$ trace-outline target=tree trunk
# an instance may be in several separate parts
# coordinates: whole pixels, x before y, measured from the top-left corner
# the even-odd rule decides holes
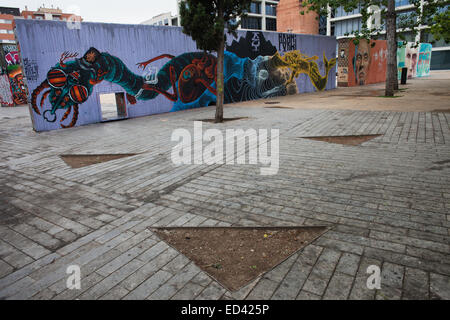
[[[393,79],[393,87],[395,91],[398,91],[399,89],[398,71],[398,66],[397,55],[396,53],[395,56],[395,62],[394,67],[392,72],[396,75],[395,76]],[[395,52],[397,53],[398,47],[397,34],[396,32],[395,39],[396,39],[395,44]]]
[[[398,69],[397,52],[398,48],[397,29],[397,21],[396,19],[397,15],[396,13],[394,21],[395,39],[395,56],[394,54],[395,63],[393,67],[393,72],[395,75],[395,77],[393,77],[393,87],[395,91],[399,91]]]
[[[224,92],[224,54],[225,38],[223,38],[219,46],[217,53],[218,58],[217,63],[217,87],[216,104],[216,108],[215,123],[223,123],[223,114]]]
[[[395,85],[396,81],[398,85],[398,78],[396,58],[397,53],[396,50],[397,46],[396,39],[396,19],[395,4],[395,0],[388,0],[388,3],[386,17],[386,28],[387,48],[388,52],[387,61],[387,68],[386,81],[385,96],[394,96]]]

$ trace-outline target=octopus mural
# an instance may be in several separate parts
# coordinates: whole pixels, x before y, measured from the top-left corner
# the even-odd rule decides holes
[[[31,106],[35,113],[43,116],[47,122],[56,122],[56,110],[66,111],[60,120],[62,128],[72,127],[77,123],[80,106],[89,99],[96,84],[106,81],[120,85],[125,90],[127,99],[130,104],[136,104],[137,100],[151,100],[160,95],[173,102],[172,111],[208,106],[216,101],[217,58],[211,54],[203,52],[189,52],[176,56],[164,54],[136,65],[143,70],[152,62],[162,59],[168,59],[167,63],[154,75],[141,76],[131,71],[120,58],[92,47],[79,59],[77,53],[64,52],[56,65],[49,70],[45,79],[31,94]],[[305,73],[318,91],[324,90],[328,81],[328,74],[336,64],[336,57],[328,60],[324,53],[323,60],[325,75],[320,74],[317,56],[309,57],[296,49],[283,55],[277,52],[273,55],[258,56],[254,59],[239,56],[232,52],[225,51],[224,68],[225,103],[285,95],[299,92],[294,79]],[[46,98],[50,101],[51,109],[43,110]],[[62,124],[72,113],[72,118],[68,124]]]

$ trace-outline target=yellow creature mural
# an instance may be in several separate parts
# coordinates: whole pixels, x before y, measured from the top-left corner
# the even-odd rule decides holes
[[[292,83],[299,75],[303,73],[308,75],[311,81],[311,82],[318,91],[323,91],[327,85],[329,71],[336,65],[336,57],[328,60],[324,51],[323,60],[325,68],[325,76],[321,76],[316,60],[318,60],[317,56],[310,57],[302,53],[298,50],[292,50],[294,51],[286,52],[282,57],[278,52],[272,57],[273,61],[277,67],[291,70],[291,75],[286,84]]]

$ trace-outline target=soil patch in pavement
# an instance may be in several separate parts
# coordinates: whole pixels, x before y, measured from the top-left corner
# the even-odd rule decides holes
[[[158,235],[161,239],[193,261],[197,266],[219,282],[230,291],[235,291],[250,283],[254,279],[271,270],[295,253],[309,244],[326,232],[328,227],[212,227],[148,228]]]
[[[292,107],[280,106],[267,106],[269,107],[265,107],[263,108],[274,109],[293,109]]]
[[[224,117],[223,122],[228,122],[232,121],[248,119],[248,117],[237,117],[233,118],[225,118]],[[198,120],[195,121],[197,121],[213,123],[215,123],[215,119],[202,119]]]
[[[382,135],[380,134],[376,134],[372,135],[362,135],[340,136],[331,136],[309,137],[301,137],[302,139],[306,139],[331,143],[346,145],[356,146],[380,136]]]
[[[60,156],[63,161],[72,168],[80,168],[92,165],[109,161],[137,155],[135,154],[98,154],[96,155],[62,155]]]

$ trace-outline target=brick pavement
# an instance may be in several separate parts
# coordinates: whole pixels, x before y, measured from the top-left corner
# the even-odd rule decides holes
[[[177,128],[193,129],[193,120],[211,117],[214,109],[207,108],[37,134],[31,131],[27,108],[0,108],[0,299],[450,299],[450,112],[404,112],[382,111],[277,109],[231,106],[225,109],[227,117],[247,116],[251,118],[218,125],[204,123],[203,128],[280,128],[280,169],[276,176],[260,176],[259,166],[241,165],[193,165],[176,167],[170,162],[171,132]],[[157,238],[147,227],[162,226],[251,226],[326,225],[332,227],[330,231],[259,279],[236,292],[228,292],[185,257]],[[84,154],[133,153],[138,155],[78,169],[70,169],[58,156],[62,154]],[[378,134],[382,135],[357,147],[307,140],[304,136]],[[382,271],[382,289],[375,292],[366,288],[368,265],[378,265]],[[68,290],[66,268],[74,264],[81,266],[82,290]]]

